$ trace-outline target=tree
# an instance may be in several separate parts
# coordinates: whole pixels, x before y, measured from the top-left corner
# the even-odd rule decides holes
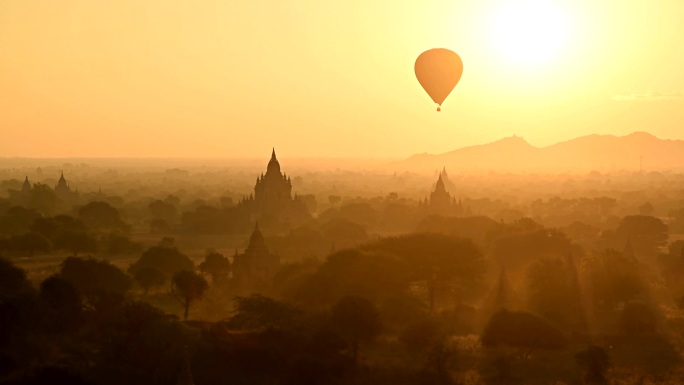
[[[527,288],[529,309],[551,321],[559,323],[574,323],[581,315],[581,295],[579,286],[575,284],[573,268],[561,258],[557,257],[546,257],[536,261],[527,269]]]
[[[192,303],[202,298],[208,288],[208,283],[202,276],[192,271],[186,270],[181,270],[174,274],[172,281],[171,294],[176,300],[180,302],[184,309],[184,320],[187,320],[190,307]]]
[[[409,265],[398,256],[376,250],[347,249],[336,252],[328,256],[326,262],[313,272],[299,278],[301,284],[298,289],[294,290],[293,297],[297,300],[315,306],[328,306],[343,297],[351,295],[363,296],[379,302],[386,298],[408,290],[411,281]]]
[[[659,219],[654,217],[643,215],[636,215],[632,216],[627,216],[622,219],[615,231],[614,249],[622,250],[629,240],[637,257],[642,256],[652,257],[658,254],[660,248],[666,245],[668,237],[668,227]]]
[[[565,256],[573,251],[573,245],[566,235],[555,229],[546,229],[537,224],[529,223],[529,219],[522,219],[508,228],[508,233],[500,236],[493,242],[491,252],[492,259],[504,267],[510,272],[514,273],[524,266],[542,257],[549,256]]]
[[[382,332],[382,325],[379,312],[373,303],[365,298],[356,296],[349,296],[341,299],[332,306],[330,320],[333,328],[350,344],[354,363],[358,362],[358,353],[360,344],[370,342]]]
[[[35,183],[32,187],[29,202],[29,206],[39,212],[45,215],[51,215],[57,205],[58,199],[53,189],[48,185],[39,183]]]
[[[30,230],[33,232],[40,234],[49,239],[54,239],[56,236],[65,231],[86,232],[87,230],[86,226],[79,220],[67,215],[60,215],[53,217],[44,217],[36,218],[31,225]]]
[[[634,302],[626,305],[620,316],[619,325],[622,332],[626,335],[632,336],[636,335],[653,334],[656,332],[657,320],[657,316],[654,310],[649,305],[642,303]]]
[[[25,271],[15,266],[9,261],[3,258],[0,258],[0,303],[14,297],[26,294],[29,294],[33,292],[33,288],[30,281],[28,280]]]
[[[593,345],[575,355],[575,361],[584,371],[584,381],[588,384],[596,384],[600,385],[607,384],[606,373],[610,366],[610,359],[605,349]]]
[[[372,244],[367,248],[390,252],[398,256],[408,264],[415,280],[423,283],[426,289],[430,310],[433,311],[439,295],[448,292],[465,296],[468,292],[472,292],[481,279],[485,269],[484,259],[481,253],[471,240],[432,233],[412,234],[382,239],[374,244]]]
[[[159,218],[155,218],[150,221],[150,232],[153,234],[160,234],[168,232],[170,229],[170,227],[168,223],[165,219]]]
[[[46,327],[50,330],[60,332],[68,331],[76,327],[81,322],[82,308],[82,299],[77,289],[69,282],[57,275],[53,275],[41,282],[39,294],[41,300],[46,306],[47,316],[45,317],[47,322]]]
[[[214,251],[208,253],[205,257],[204,261],[199,264],[199,269],[202,273],[209,274],[212,278],[212,282],[217,282],[228,276],[231,271],[231,265],[230,261],[226,257],[219,253]]]
[[[106,252],[110,254],[128,254],[137,253],[142,251],[142,246],[140,243],[132,241],[128,236],[122,234],[114,233],[110,233],[104,240],[105,242]]]
[[[33,256],[36,251],[40,251],[44,252],[48,251],[50,247],[50,243],[48,239],[37,233],[31,232],[21,235],[16,235],[11,237],[10,241],[14,250],[22,252],[27,252],[29,256]]]
[[[79,292],[85,295],[114,294],[122,295],[130,289],[132,283],[130,278],[122,271],[105,260],[97,260],[90,258],[84,259],[76,257],[69,257],[62,262],[60,273],[60,277],[67,281],[79,290]]]
[[[79,253],[93,252],[97,252],[97,240],[86,233],[82,232],[66,231],[56,237],[53,242],[56,249],[70,251],[74,257],[77,257]]]
[[[230,325],[234,327],[248,329],[266,329],[270,328],[279,329],[290,329],[295,325],[299,324],[303,316],[303,312],[299,309],[286,303],[267,297],[257,294],[247,297],[234,297],[235,306],[233,310],[234,315],[230,318]]]
[[[334,219],[321,225],[321,233],[335,244],[336,248],[342,248],[351,247],[354,245],[368,240],[368,235],[365,228],[360,225],[344,219]]]
[[[0,215],[0,234],[10,235],[21,234],[28,232],[31,224],[35,220],[40,217],[40,214],[34,210],[25,208],[20,206],[12,206],[2,215]]]
[[[135,275],[140,270],[144,268],[154,268],[170,276],[181,270],[187,270],[192,271],[195,267],[191,259],[186,255],[182,253],[175,247],[157,246],[153,246],[146,250],[139,259],[135,263],[131,265],[128,271],[130,274]]]
[[[601,254],[594,256],[585,260],[585,270],[588,276],[589,281],[589,285],[595,306],[602,308],[605,311],[612,311],[621,303],[625,303],[643,297],[646,293],[646,285],[641,277],[641,268],[638,262],[632,258],[628,258],[621,253],[614,250],[606,250]]]
[[[400,334],[399,339],[405,346],[410,353],[417,355],[421,355],[437,344],[444,336],[444,334],[441,330],[440,324],[433,319],[429,318],[413,323]]]
[[[153,218],[165,220],[168,223],[172,223],[176,222],[178,217],[178,213],[175,205],[171,203],[164,201],[160,200],[156,200],[151,202],[148,206],[148,208]]]
[[[146,302],[127,300],[105,309],[107,315],[102,319],[103,326],[93,331],[94,341],[87,341],[93,345],[99,359],[95,361],[98,368],[106,378],[101,377],[97,383],[166,384],[177,383],[178,364],[182,358],[183,346],[187,344],[187,331],[183,330],[183,326]]]
[[[136,282],[144,289],[146,295],[147,295],[151,287],[159,286],[163,285],[166,281],[166,275],[162,272],[154,268],[147,267],[141,269],[137,271],[134,277]]]
[[[653,214],[655,210],[654,206],[649,202],[647,202],[640,206],[639,207],[639,213],[642,215],[649,216],[653,215]]]
[[[93,229],[125,229],[126,226],[121,219],[119,211],[106,202],[90,202],[78,210],[78,216],[87,226]]]
[[[562,348],[567,345],[567,340],[561,332],[542,319],[532,314],[525,312],[512,312],[502,309],[493,315],[487,323],[481,336],[481,343],[486,347],[508,346],[520,349],[522,357],[527,357],[533,349],[557,349]]]

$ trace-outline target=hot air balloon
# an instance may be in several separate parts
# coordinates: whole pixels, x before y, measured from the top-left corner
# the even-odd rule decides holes
[[[424,52],[416,59],[415,66],[415,73],[419,82],[432,99],[438,106],[437,111],[441,111],[441,105],[459,81],[463,71],[463,64],[461,59],[458,54],[450,50],[442,48],[436,48]]]

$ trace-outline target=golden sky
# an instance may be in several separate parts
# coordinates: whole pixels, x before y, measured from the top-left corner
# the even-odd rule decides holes
[[[410,1],[358,0],[214,0],[115,0],[0,0],[0,156],[51,157],[267,157],[274,145],[281,156],[404,156],[424,152],[437,153],[518,134],[534,145],[544,145],[586,134],[624,134],[643,129],[663,138],[684,139],[684,1],[680,0],[414,0]],[[437,47],[453,49],[464,61],[463,78],[438,112],[415,78],[412,65],[420,52]]]

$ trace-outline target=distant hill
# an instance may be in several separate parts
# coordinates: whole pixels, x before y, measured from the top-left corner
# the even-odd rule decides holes
[[[488,170],[504,172],[588,172],[593,170],[600,171],[639,171],[642,158],[644,171],[666,170],[684,170],[684,141],[659,139],[649,133],[637,132],[625,136],[595,135],[585,136],[543,147],[532,146],[520,137],[509,137],[487,144],[465,147],[442,154],[417,154],[396,165],[414,171],[431,172],[444,166],[450,171],[484,171]]]

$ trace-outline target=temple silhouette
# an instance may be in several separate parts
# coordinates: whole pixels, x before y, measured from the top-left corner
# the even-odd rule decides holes
[[[31,183],[27,175],[20,190],[9,190],[9,200],[14,204],[27,207],[35,205],[42,206],[37,202],[45,198],[44,194],[46,189],[49,190],[51,189],[48,185],[38,183],[36,184]],[[58,200],[57,205],[63,209],[78,202],[80,195],[77,189],[73,190],[67,181],[62,172],[58,181],[51,190]],[[41,197],[33,196],[37,194]]]
[[[281,172],[281,167],[276,155],[274,148],[265,173],[257,177],[253,193],[239,201],[238,207],[246,213],[250,222],[258,221],[263,228],[277,232],[281,232],[310,220],[311,216],[304,202],[296,195],[292,197],[292,187],[291,178]]]
[[[233,258],[233,277],[241,288],[254,288],[264,284],[270,279],[280,266],[280,260],[279,256],[270,252],[267,248],[265,242],[264,237],[259,228],[259,224],[257,222],[253,231],[250,237],[248,246],[243,253],[236,252]]]
[[[420,200],[419,205],[421,208],[431,214],[436,214],[444,216],[462,216],[467,214],[467,208],[464,208],[462,202],[451,195],[447,189],[448,184],[452,193],[455,189],[455,185],[448,179],[445,167],[439,174],[434,190],[431,192],[430,196]]]

